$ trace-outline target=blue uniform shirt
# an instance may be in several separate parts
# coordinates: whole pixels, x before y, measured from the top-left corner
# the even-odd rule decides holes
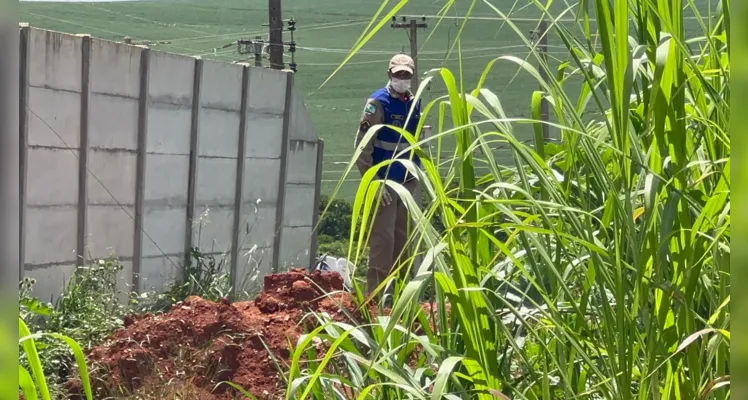
[[[400,95],[387,86],[378,90],[372,94],[367,104],[359,135],[360,137],[371,125],[382,124],[403,127],[411,134],[415,134],[420,118],[420,103],[414,103],[410,93],[405,96]],[[388,127],[383,127],[378,131],[376,136],[373,140],[370,160],[363,161],[362,173],[369,166],[374,166],[386,160],[392,159],[396,154],[409,147],[409,143],[396,131]],[[406,167],[398,162],[394,162],[378,171],[379,178],[392,180],[402,183],[414,178],[408,171]],[[420,159],[409,151],[397,157],[401,159],[408,159],[412,156],[412,161],[420,167]],[[411,108],[414,108],[406,127],[405,125]]]

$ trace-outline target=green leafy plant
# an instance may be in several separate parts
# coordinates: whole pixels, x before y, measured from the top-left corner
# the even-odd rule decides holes
[[[227,271],[225,257],[216,258],[212,255],[205,255],[197,248],[193,248],[190,252],[189,262],[183,268],[182,278],[171,284],[166,291],[159,293],[155,292],[135,293],[130,293],[132,307],[139,312],[164,312],[169,310],[172,305],[191,296],[198,296],[207,300],[216,302],[223,298],[229,298],[232,284],[230,275]]]
[[[115,257],[104,260],[98,260],[85,266],[77,268],[65,286],[63,292],[54,304],[43,302],[31,294],[35,280],[26,278],[19,283],[19,317],[35,335],[39,335],[33,343],[37,361],[29,360],[29,353],[20,353],[19,368],[30,368],[33,362],[40,363],[42,372],[45,377],[46,386],[55,399],[65,396],[66,391],[64,387],[77,361],[65,339],[60,340],[59,334],[86,348],[100,343],[114,331],[122,326],[124,316],[128,313],[128,308],[122,301],[124,297],[117,283],[122,267]]]
[[[29,365],[28,369],[19,364],[19,387],[23,395],[25,400],[35,400],[39,398],[43,400],[50,400],[52,399],[44,370],[37,349],[35,339],[46,337],[63,342],[72,352],[76,362],[85,396],[86,400],[92,400],[92,393],[84,354],[76,341],[67,336],[54,333],[38,333],[32,335],[23,319],[19,318],[19,343],[24,353],[29,361]]]
[[[320,317],[320,325],[295,344],[286,398],[473,398],[560,399],[729,398],[730,324],[730,105],[729,0],[708,11],[692,0],[683,3],[648,0],[583,1],[570,8],[550,7],[535,1],[540,15],[551,22],[550,33],[566,47],[569,57],[554,64],[541,57],[511,17],[487,0],[485,4],[525,42],[533,62],[507,54],[489,62],[474,88],[466,87],[462,72],[441,68],[427,72],[418,90],[417,98],[428,84],[442,83],[446,94],[424,105],[418,132],[414,136],[396,127],[424,163],[420,172],[409,161],[402,162],[419,177],[429,201],[422,211],[402,185],[375,180],[376,168],[364,174],[353,205],[350,234],[348,258],[355,262],[364,254],[378,185],[387,184],[407,202],[416,228],[411,239],[425,258],[420,265],[409,259],[381,286],[395,284],[394,303],[389,316],[367,317],[364,324],[347,324]],[[531,118],[508,118],[497,93],[484,85],[492,69],[510,67],[537,80],[539,88],[528,100]],[[408,2],[403,0],[388,9],[385,1],[342,64],[346,62]],[[457,144],[444,172],[441,154],[432,159],[423,149],[426,139],[439,150],[448,138]],[[330,350],[310,365],[301,357],[320,341]],[[462,65],[459,38],[477,1],[468,1],[466,15],[452,44]],[[431,139],[418,138],[424,121],[432,114],[439,123]],[[528,144],[515,137],[515,125],[531,125],[535,138]],[[428,289],[435,292],[436,310],[425,310],[417,302]],[[493,149],[497,144],[511,149],[511,163],[498,163]],[[684,10],[692,11],[698,34],[686,36]],[[550,125],[559,143],[545,143],[542,124]],[[548,102],[553,122],[541,121],[541,104]],[[445,15],[456,3],[448,0],[439,16]],[[373,126],[363,140],[371,140],[380,126]],[[369,300],[358,287],[357,300],[362,304]],[[351,161],[336,191],[355,166]],[[478,163],[489,166],[486,173],[478,173]],[[575,15],[571,25],[558,21]],[[445,229],[436,228],[436,216]]]

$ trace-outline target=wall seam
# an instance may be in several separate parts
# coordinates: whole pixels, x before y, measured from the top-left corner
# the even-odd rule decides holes
[[[88,127],[89,117],[91,49],[92,47],[91,36],[86,34],[78,35],[81,39],[81,81],[80,104],[79,157],[78,175],[77,236],[76,248],[77,250],[76,265],[80,267],[86,264],[87,221],[88,185],[88,137],[89,131]]]
[[[193,246],[193,227],[195,211],[196,186],[197,182],[197,169],[199,145],[199,117],[201,105],[201,95],[203,64],[203,60],[198,57],[194,63],[193,90],[192,112],[191,121],[189,165],[188,176],[188,188],[186,210],[185,243],[184,265],[187,265],[191,260],[191,250]]]
[[[239,243],[239,233],[241,218],[244,178],[244,168],[246,159],[245,155],[246,151],[246,131],[247,113],[249,98],[250,70],[248,64],[242,64],[242,79],[240,111],[239,136],[237,154],[237,162],[233,219],[230,263],[232,299],[236,294],[237,290],[236,286],[238,281],[238,260],[240,244]]]
[[[145,47],[141,47],[140,68],[140,72],[138,114],[138,146],[136,166],[135,206],[133,262],[132,263],[132,282],[135,292],[140,292],[140,278],[143,254],[143,227],[144,213],[145,179],[148,116],[149,96],[150,49]]]
[[[319,139],[317,144],[316,177],[315,176],[316,181],[313,205],[312,224],[312,233],[310,249],[310,256],[309,267],[310,269],[314,267],[316,262],[318,245],[318,229],[321,188],[321,181],[323,173],[323,165],[324,143],[324,139]]]

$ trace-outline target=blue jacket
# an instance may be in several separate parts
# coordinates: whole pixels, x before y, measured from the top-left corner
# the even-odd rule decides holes
[[[379,102],[383,110],[383,124],[403,127],[411,107],[415,107],[405,130],[414,135],[420,119],[420,101],[414,104],[412,97],[407,98],[407,102],[400,98],[392,96],[386,86],[373,94],[370,98]],[[396,131],[388,127],[382,127],[374,139],[372,156],[374,165],[393,158],[398,153],[409,146],[409,142]],[[378,176],[382,179],[392,180],[402,183],[414,178],[407,170],[405,166],[398,162],[394,162],[378,170]],[[406,152],[398,158],[402,159],[410,159],[412,152]],[[413,154],[412,159],[415,164],[420,166],[420,159]]]

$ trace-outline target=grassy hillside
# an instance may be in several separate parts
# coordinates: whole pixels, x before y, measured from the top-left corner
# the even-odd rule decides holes
[[[408,36],[404,30],[386,27],[338,74],[324,87],[318,88],[340,62],[381,3],[377,1],[314,0],[284,2],[284,18],[296,18],[298,30],[296,34],[298,74],[296,78],[319,134],[326,142],[324,177],[324,192],[329,192],[338,181],[352,151],[353,137],[366,96],[386,83],[385,70],[389,56],[408,47]],[[21,2],[21,19],[39,27],[73,33],[88,33],[101,38],[119,40],[128,35],[134,39],[170,43],[153,45],[154,49],[235,62],[249,56],[238,54],[235,47],[221,48],[238,39],[266,35],[267,4],[265,0],[232,0],[180,1],[168,0],[153,2],[67,3]],[[523,58],[529,57],[529,51],[518,34],[484,3],[479,2],[472,15],[480,19],[469,23],[461,36],[462,56],[470,61],[463,67],[467,88],[472,87],[488,61],[498,56],[510,54]],[[495,66],[485,86],[499,95],[509,117],[529,117],[530,95],[537,86],[532,79],[512,64],[504,63]],[[446,57],[448,46],[458,32],[457,19],[444,20],[436,27],[437,18],[427,18],[429,29],[419,31],[420,54],[419,63],[420,72],[443,65],[455,69],[457,65],[456,56]],[[528,34],[537,24],[538,13],[534,5],[508,0],[493,0],[494,5],[513,18],[523,33]],[[436,15],[444,1],[412,0],[402,14],[411,15]],[[550,37],[550,57],[566,59],[567,53],[558,39]],[[352,196],[358,174],[354,173],[341,192],[344,197]],[[523,139],[529,138],[530,127],[516,126],[516,133]],[[425,98],[429,100],[443,93],[443,88],[434,86]],[[449,13],[453,16],[465,15],[464,6],[460,5]],[[507,155],[498,150],[499,159]],[[567,19],[575,18],[572,10]]]

